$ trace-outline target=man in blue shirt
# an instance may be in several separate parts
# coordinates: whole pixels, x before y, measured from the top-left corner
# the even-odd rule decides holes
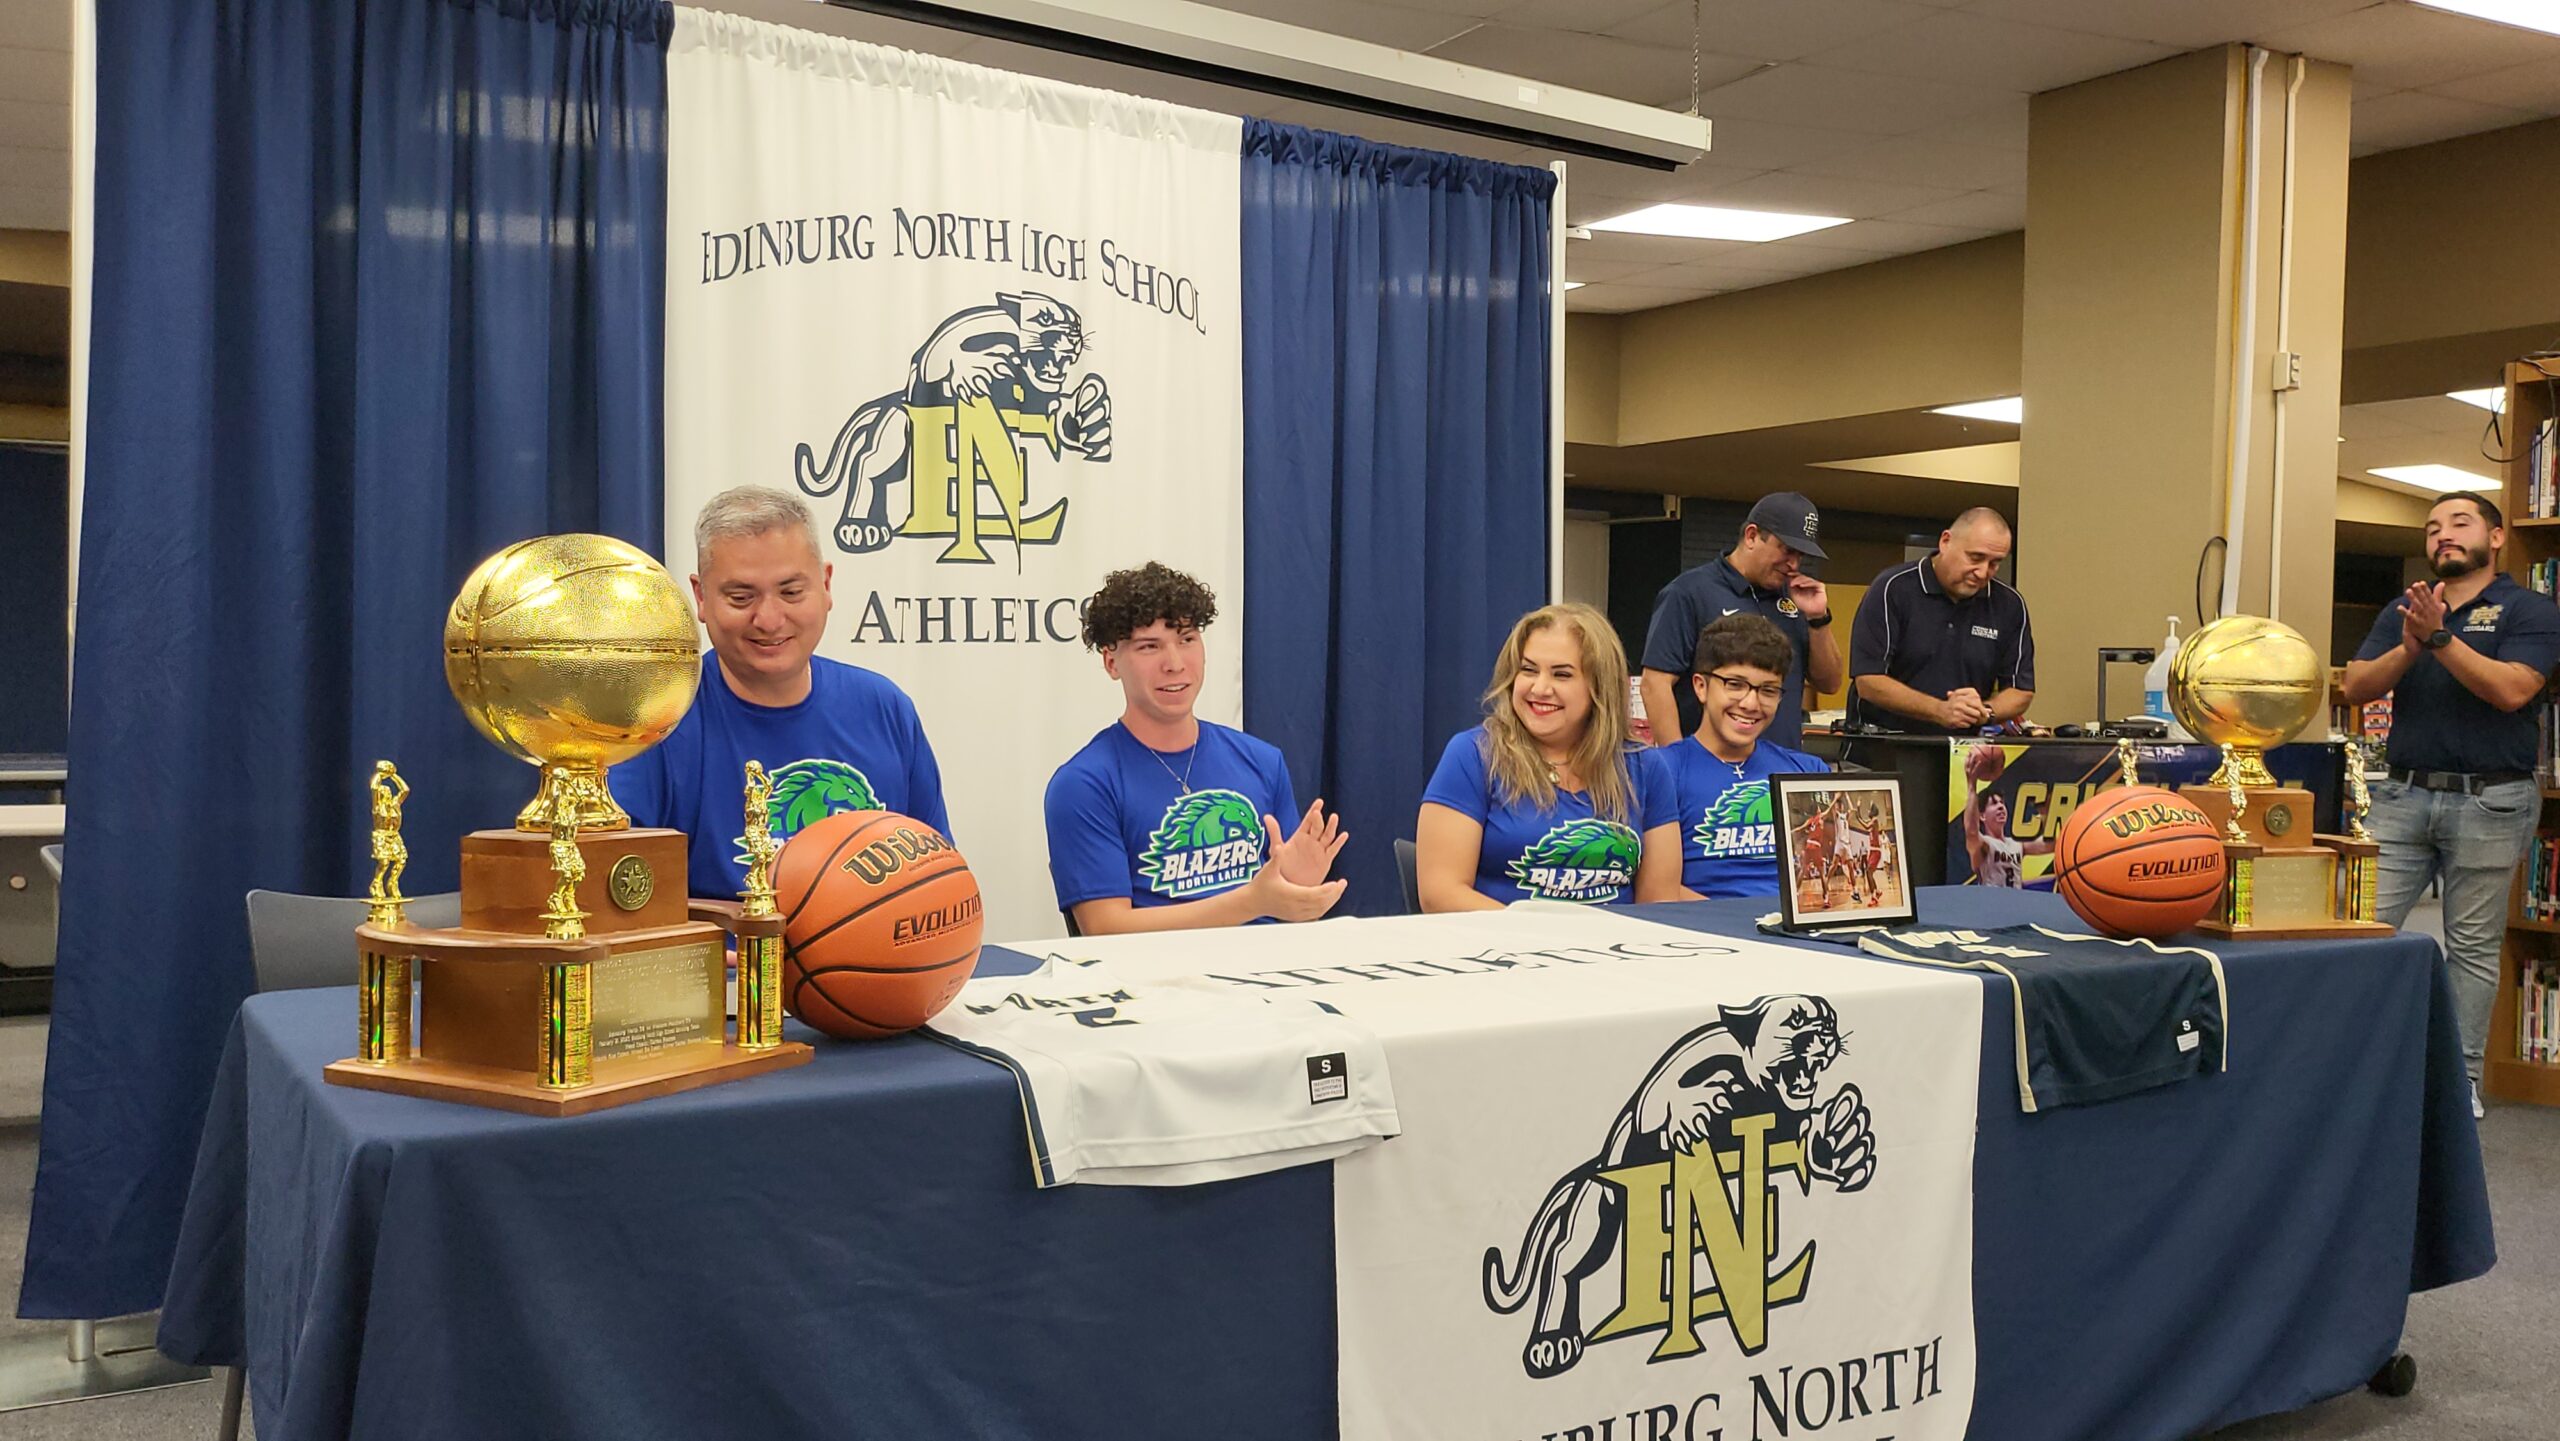
[[[910,817],[950,836],[938,767],[912,702],[896,685],[872,671],[814,656],[829,610],[832,567],[824,562],[810,512],[798,498],[776,490],[748,485],[724,492],[707,503],[696,522],[697,572],[691,579],[698,613],[710,640],[695,704],[664,742],[612,771],[608,783],[637,826],[678,828],[690,837],[688,889],[694,897],[734,899],[745,887],[743,800],[745,762],[759,760],[771,776],[770,826],[777,843],[840,810],[886,810]]]
[[[1325,879],[1347,836],[1318,799],[1300,816],[1285,761],[1276,747],[1242,732],[1201,720],[1193,713],[1206,669],[1202,632],[1217,614],[1213,593],[1188,574],[1152,562],[1110,574],[1084,611],[1084,639],[1125,693],[1124,712],[1054,773],[1044,799],[1050,865],[1059,908],[1083,935],[1236,925],[1261,920],[1312,920],[1337,903],[1348,881]],[[1299,815],[1295,831],[1283,841],[1279,817]]]
[[[1935,553],[1882,572],[1866,592],[1853,619],[1847,720],[1892,731],[1923,734],[1964,734],[2022,718],[2033,697],[2035,653],[2026,604],[2016,590],[1996,578],[2014,540],[2007,520],[1988,506],[1963,511],[1941,535]]]
[[[1675,796],[1683,861],[1681,882],[1689,899],[1772,895],[1780,893],[1779,850],[1768,776],[1828,770],[1821,758],[1763,739],[1780,706],[1792,653],[1789,637],[1761,615],[1739,614],[1714,620],[1698,637],[1690,682],[1701,704],[1702,725],[1690,739],[1646,753],[1658,786]]]
[[[1803,561],[1827,558],[1818,541],[1819,519],[1815,506],[1800,493],[1780,493],[1762,497],[1753,507],[1732,551],[1675,578],[1659,592],[1642,653],[1640,685],[1653,744],[1664,747],[1698,732],[1701,712],[1689,667],[1702,629],[1724,616],[1755,613],[1772,622],[1790,642],[1790,656],[1783,683],[1785,693],[1767,725],[1765,738],[1789,746],[1800,743],[1804,716],[1803,695],[1808,679],[1815,690],[1828,692],[1841,684],[1846,670],[1838,644],[1829,629],[1833,619],[1825,585],[1802,571]]]
[[[2394,694],[2387,780],[2372,787],[2368,828],[2382,846],[2376,899],[2381,918],[2398,926],[2432,878],[2442,882],[2446,958],[2452,968],[2461,1034],[2475,1083],[2500,971],[2511,876],[2536,830],[2542,802],[2537,777],[2538,728],[2534,705],[2560,658],[2560,605],[2497,571],[2495,558],[2506,537],[2497,505],[2477,493],[2455,491],[2432,504],[2425,529],[2427,556],[2438,581],[2413,585],[2385,610],[2346,670],[2341,691],[2352,705]]]

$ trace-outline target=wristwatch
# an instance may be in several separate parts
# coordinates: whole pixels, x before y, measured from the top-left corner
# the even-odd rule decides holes
[[[1808,618],[1807,623],[1809,629],[1816,630],[1825,628],[1832,624],[1835,618],[1831,613],[1827,612],[1822,616],[1817,618]]]
[[[2421,642],[2424,648],[2431,651],[2441,650],[2449,645],[2454,638],[2450,630],[2440,627]]]

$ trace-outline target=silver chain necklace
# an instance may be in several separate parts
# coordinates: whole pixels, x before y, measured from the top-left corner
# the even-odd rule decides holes
[[[1195,741],[1189,749],[1185,768],[1178,775],[1163,758],[1161,754],[1141,740],[1137,741],[1143,750],[1154,759],[1169,777],[1176,780],[1180,796],[1187,796],[1192,793],[1187,779],[1196,765],[1197,755],[1203,735],[1195,735]],[[1132,740],[1137,739],[1132,732]]]

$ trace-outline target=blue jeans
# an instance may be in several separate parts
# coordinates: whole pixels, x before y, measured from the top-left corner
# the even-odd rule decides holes
[[[2477,795],[2419,789],[2392,779],[2372,785],[2368,830],[2382,844],[2377,890],[2379,918],[2397,927],[2433,878],[2442,882],[2445,945],[2463,1045],[2475,1080],[2500,975],[2500,953],[2510,911],[2510,893],[2515,871],[2537,829],[2541,797],[2536,781],[2529,779],[2487,786]]]

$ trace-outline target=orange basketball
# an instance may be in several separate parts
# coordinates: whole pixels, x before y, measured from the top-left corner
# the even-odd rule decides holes
[[[2055,888],[2078,915],[2102,932],[2116,936],[2165,937],[2187,929],[2213,911],[2225,878],[2224,856],[2218,832],[2203,812],[2177,794],[2154,786],[2109,788],[2072,811],[2061,831],[2055,850]]]
[[[978,884],[961,854],[931,826],[888,811],[851,811],[830,816],[793,835],[776,861],[776,899],[786,918],[782,997],[790,1014],[825,1034],[851,1039],[890,1036],[920,1026],[941,1010],[974,972],[984,925]]]

